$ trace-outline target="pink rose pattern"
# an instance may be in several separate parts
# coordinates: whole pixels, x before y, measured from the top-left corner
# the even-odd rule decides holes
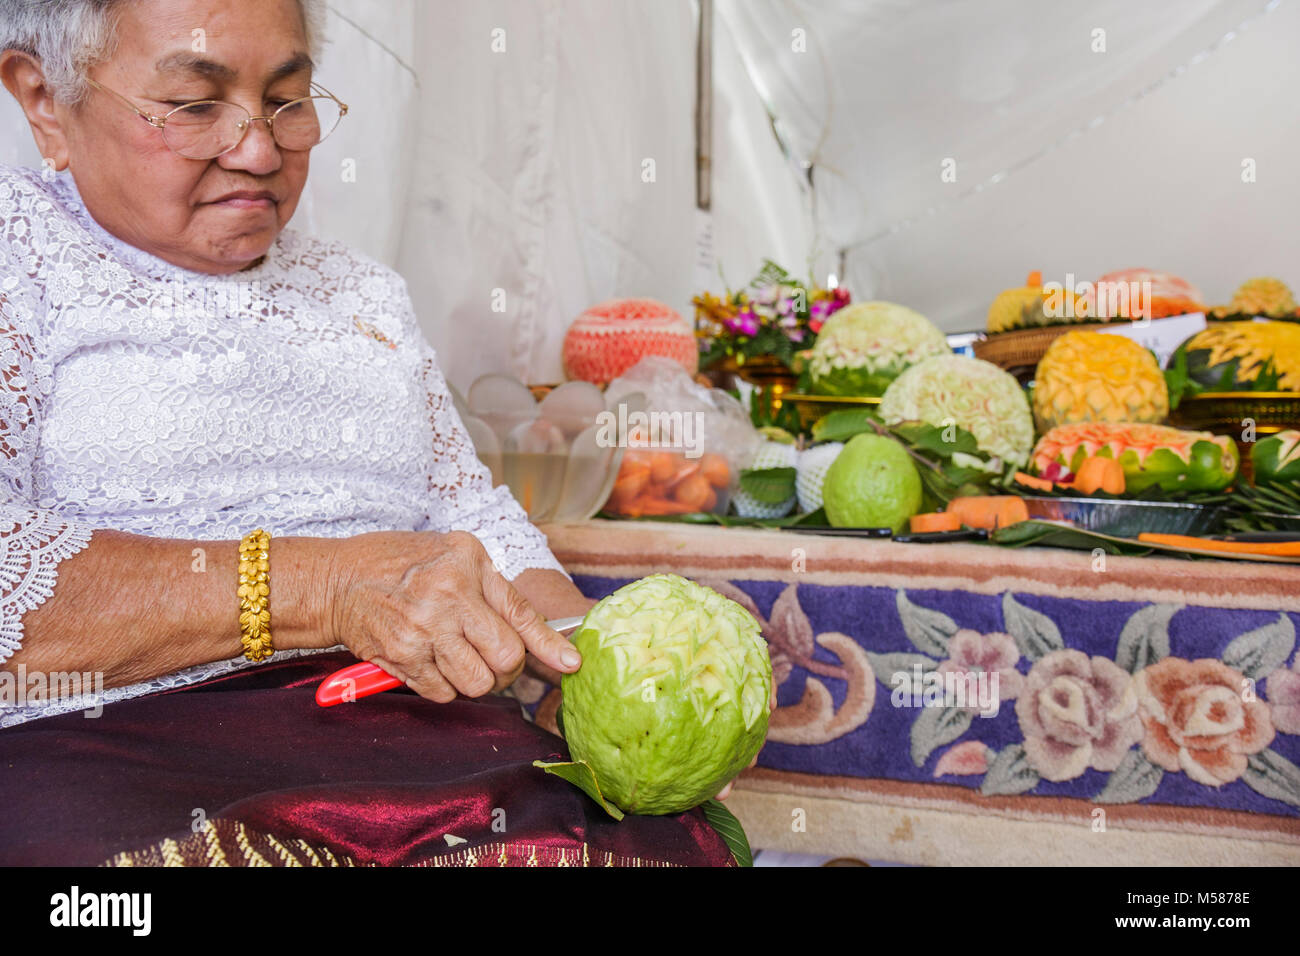
[[[1238,779],[1246,769],[1248,755],[1259,753],[1270,744],[1276,734],[1267,703],[1247,698],[1243,691],[1247,684],[1242,673],[1215,659],[1189,661],[1169,657],[1139,672],[1134,680],[1146,733],[1142,742],[1147,759],[1169,771],[1182,771],[1201,784],[1218,787]],[[1283,694],[1289,690],[1283,680]]]
[[[1289,669],[1279,669],[1271,673],[1267,679],[1267,694],[1271,707],[1271,717],[1274,728],[1280,732],[1290,734],[1300,734],[1300,671],[1293,667]]]
[[[1046,780],[1059,781],[1075,778],[1088,769],[1114,771],[1131,747],[1142,739],[1142,723],[1138,716],[1132,676],[1110,660],[1097,656],[1090,658],[1079,650],[1064,649],[1049,653],[1036,662],[1026,679],[1025,686],[1015,705],[1024,740],[1027,762]]]
[[[939,674],[956,673],[963,675],[986,673],[990,675],[997,674],[999,701],[1012,700],[1019,696],[1024,685],[1024,677],[1015,667],[1021,655],[1013,637],[1004,633],[981,634],[971,629],[962,629],[953,634],[949,644],[949,657],[938,666]]]
[[[1217,787],[1239,778],[1246,768],[1248,756],[1266,749],[1277,731],[1300,735],[1300,670],[1280,668],[1267,675],[1268,701],[1246,699],[1244,674],[1219,661],[1167,658],[1132,675],[1107,658],[1068,649],[1051,652],[1036,662],[1027,676],[1016,670],[1021,654],[1014,638],[1004,633],[982,633],[965,627],[951,636],[947,656],[937,667],[939,674],[997,674],[999,700],[1015,700],[1027,761],[1043,779],[1056,782],[1077,778],[1089,769],[1113,773],[1137,743],[1148,760],[1167,771],[1184,773],[1201,784]],[[976,776],[986,773],[995,752],[977,740],[954,743],[939,759],[933,776]]]

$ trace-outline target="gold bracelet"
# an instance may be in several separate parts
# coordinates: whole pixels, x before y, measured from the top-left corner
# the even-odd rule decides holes
[[[260,662],[271,657],[274,651],[270,627],[269,594],[269,555],[270,535],[260,528],[251,532],[242,539],[239,546],[238,585],[237,593],[240,601],[239,618],[244,655],[249,661]]]

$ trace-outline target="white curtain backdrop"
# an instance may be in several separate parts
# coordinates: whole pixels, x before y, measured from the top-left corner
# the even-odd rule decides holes
[[[884,297],[913,306],[950,331],[980,327],[991,297],[1038,267],[1047,279],[1088,278],[1121,267],[1146,266],[1182,273],[1218,303],[1248,276],[1272,273],[1300,286],[1299,178],[1292,173],[1300,145],[1294,93],[1300,88],[1300,0],[1101,0],[1064,4],[1027,0],[718,0],[714,52],[713,244],[719,266],[732,286],[745,282],[765,255],[823,279],[847,247],[847,282],[857,298]],[[563,331],[584,307],[608,297],[651,296],[687,313],[700,281],[695,269],[694,155],[695,3],[687,0],[329,0],[328,44],[318,79],[353,107],[337,133],[316,151],[308,192],[293,225],[345,240],[403,273],[448,378],[462,390],[484,372],[508,371],[534,383],[558,381]],[[8,96],[0,96],[0,162],[38,164],[26,125]],[[814,222],[800,163],[812,163],[819,202]],[[955,182],[940,177],[946,159],[954,160]],[[1242,182],[1245,161],[1253,161],[1255,182]]]
[[[691,0],[330,0],[326,51],[317,78],[351,107],[337,132],[314,152],[311,179],[293,226],[346,241],[402,272],[447,377],[463,392],[481,373],[508,372],[531,382],[561,381],[560,347],[567,325],[587,306],[611,297],[647,296],[663,300],[689,317],[695,277],[694,125],[696,10]],[[743,283],[768,254],[803,271],[809,244],[801,192],[767,126],[767,117],[726,36],[719,30],[715,83],[714,243],[722,271],[733,284]],[[9,96],[0,97],[0,162],[39,165],[27,126]]]
[[[856,295],[893,299],[918,309],[950,331],[981,328],[992,297],[1039,267],[1047,280],[1092,279],[1115,269],[1140,265],[1175,272],[1196,283],[1212,302],[1226,302],[1235,286],[1252,275],[1275,274],[1300,284],[1300,238],[1292,223],[1300,188],[1292,170],[1300,143],[1295,107],[1300,65],[1293,53],[1300,36],[1300,5],[1292,0],[1090,0],[1075,4],[1024,0],[718,0],[720,14],[732,31],[793,155],[813,167],[818,196],[818,250],[850,249],[846,279]],[[1242,181],[1245,162],[1253,160],[1254,182]],[[835,267],[835,256],[820,258],[823,272]]]

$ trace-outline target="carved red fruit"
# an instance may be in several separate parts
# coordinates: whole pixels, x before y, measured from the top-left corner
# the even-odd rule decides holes
[[[603,385],[616,378],[647,355],[658,355],[674,359],[694,376],[698,368],[698,346],[690,325],[680,314],[665,304],[649,299],[609,300],[589,308],[572,323],[564,339],[563,360],[566,377]]]

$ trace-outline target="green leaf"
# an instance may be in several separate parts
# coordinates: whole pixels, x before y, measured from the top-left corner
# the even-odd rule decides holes
[[[1153,604],[1135,611],[1125,623],[1118,641],[1114,662],[1128,672],[1134,674],[1168,656],[1170,652],[1168,629],[1171,618],[1181,609],[1181,605],[1163,604]]]
[[[905,652],[884,653],[866,652],[874,675],[879,682],[891,688],[896,686],[891,679],[896,673],[908,675],[909,687],[916,664],[920,666],[923,674],[936,669],[939,662],[925,655]],[[911,688],[912,694],[922,694],[923,688]]]
[[[1174,354],[1172,367],[1163,370],[1168,390],[1170,410],[1176,410],[1182,398],[1186,395],[1194,395],[1200,390],[1200,386],[1189,378],[1185,349],[1180,347]]]
[[[812,427],[812,437],[814,442],[846,441],[860,433],[878,431],[878,420],[873,410],[868,408],[850,408],[832,411],[817,421]]]
[[[558,734],[561,738],[565,737],[563,718],[563,707],[562,704],[557,710],[555,716]]]
[[[1002,607],[1006,632],[1013,637],[1023,656],[1035,662],[1050,652],[1065,648],[1057,625],[1047,615],[1020,604],[1010,592],[1005,592]]]
[[[945,613],[917,605],[910,601],[905,591],[900,589],[896,593],[896,605],[906,636],[918,650],[934,658],[943,659],[948,657],[949,640],[959,629],[956,623]]]
[[[794,516],[794,520],[790,521],[790,525],[829,526],[829,521],[826,515],[824,507],[802,515]]]
[[[727,845],[739,867],[753,867],[752,851],[742,826],[737,818],[717,798],[711,798],[701,805],[707,821],[719,834]]]
[[[1135,803],[1154,794],[1164,776],[1164,770],[1148,760],[1140,748],[1134,748],[1127,753],[1117,768],[1109,775],[1106,785],[1093,799],[1100,803]]]
[[[1076,528],[1066,528],[1054,523],[1031,519],[998,529],[991,534],[991,540],[999,545],[1018,547],[1036,544],[1084,550],[1100,550],[1113,555],[1147,555],[1155,549],[1138,542],[1131,542]]]
[[[1286,758],[1271,749],[1247,757],[1247,768],[1241,778],[1243,782],[1264,796],[1300,807],[1300,768]]]
[[[790,282],[789,275],[785,269],[770,259],[764,259],[761,269],[750,283],[750,287],[759,287],[774,284],[784,284]]]
[[[1040,776],[1028,763],[1024,745],[1014,744],[1005,748],[997,754],[984,777],[979,791],[984,795],[1013,795],[1023,793],[1034,788],[1040,782]]]
[[[905,422],[891,428],[899,438],[921,450],[946,458],[957,452],[973,455],[979,455],[979,447],[972,433],[956,425],[940,426],[914,422]]]
[[[1294,625],[1286,614],[1282,613],[1276,621],[1241,635],[1229,643],[1222,654],[1222,659],[1225,664],[1240,671],[1247,677],[1257,680],[1263,679],[1274,670],[1285,665],[1296,647],[1296,634]]]
[[[601,792],[594,770],[585,761],[549,762],[535,760],[532,764],[548,773],[558,776],[577,787],[593,799],[615,820],[622,820],[625,814],[617,807],[606,801]]]
[[[973,712],[963,707],[935,707],[925,706],[913,723],[910,732],[910,751],[912,760],[917,767],[921,767],[934,750],[960,737],[969,729],[974,716]]]
[[[796,494],[796,469],[792,467],[779,467],[775,468],[743,470],[740,475],[740,488],[764,504],[778,504],[787,500]]]
[[[1252,391],[1276,391],[1281,390],[1280,377],[1272,356],[1268,356],[1252,384]]]

